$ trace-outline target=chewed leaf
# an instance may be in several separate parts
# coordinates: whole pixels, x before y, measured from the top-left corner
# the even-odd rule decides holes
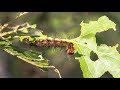
[[[36,24],[30,25],[27,23],[25,23],[26,26],[21,25],[24,27],[18,29],[17,34],[17,35],[21,36],[19,35],[25,35],[34,36],[47,37],[41,33],[44,32],[38,29],[36,29]]]
[[[108,71],[109,72],[114,76],[112,77],[120,77],[120,55],[118,51],[115,49],[119,46],[118,45],[111,47],[112,46],[108,46],[104,44],[103,44],[99,46],[97,46],[96,39],[95,35],[96,35],[97,32],[101,32],[114,29],[115,31],[115,28],[116,24],[110,20],[109,19],[109,18],[105,16],[98,18],[98,21],[91,21],[87,24],[88,23],[83,23],[82,21],[81,26],[81,36],[75,39],[72,40],[74,40],[75,48],[76,52],[83,55],[80,57],[76,57],[76,59],[78,59],[80,63],[80,66],[83,72],[83,76],[86,78],[96,78],[101,77],[104,73]],[[98,59],[96,61],[92,61],[90,57],[90,53],[93,52],[97,55]]]
[[[39,57],[40,53],[30,51],[26,51],[13,46],[12,46],[8,48],[3,49],[5,50],[4,51],[8,52],[8,53],[17,57],[26,62],[36,66],[44,70],[47,70],[47,68],[49,64],[48,65],[48,60],[43,58],[41,55],[41,57]],[[42,60],[41,58],[42,57]]]
[[[24,38],[29,38],[29,41],[33,41],[35,39],[29,36],[19,36],[21,42],[22,42]]]
[[[117,30],[115,28],[116,24],[110,20],[109,19],[108,17],[104,16],[101,17],[97,20],[99,21],[91,21],[87,24],[88,23],[83,23],[83,22],[79,25],[81,25],[81,36],[79,37],[87,36],[85,35],[92,34],[94,35],[98,32],[108,31],[106,30],[111,29]]]

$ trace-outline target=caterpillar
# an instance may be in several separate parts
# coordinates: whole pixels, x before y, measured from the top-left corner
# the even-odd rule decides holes
[[[30,46],[41,47],[52,47],[56,48],[57,47],[61,47],[62,49],[62,47],[66,48],[66,50],[67,54],[72,55],[74,54],[74,44],[72,42],[68,42],[60,40],[52,40],[46,39],[41,41],[39,40],[35,40],[34,42],[30,42],[29,39],[30,38],[24,38],[23,41],[25,44],[29,44]]]

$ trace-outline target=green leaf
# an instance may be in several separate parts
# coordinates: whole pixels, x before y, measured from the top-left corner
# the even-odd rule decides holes
[[[29,41],[33,41],[35,39],[29,36],[19,36],[21,42],[22,42],[24,38],[29,38]]]
[[[26,28],[21,31],[24,33],[28,33],[28,30]]]
[[[109,72],[114,76],[112,77],[120,77],[120,55],[116,49],[118,46],[118,45],[111,47],[112,46],[108,46],[104,44],[103,44],[99,46],[97,46],[96,39],[95,34],[96,36],[96,33],[105,31],[115,29],[113,30],[117,30],[115,28],[116,24],[110,20],[109,19],[108,17],[104,16],[101,17],[97,20],[99,21],[91,21],[88,23],[83,23],[83,22],[79,25],[81,25],[81,35],[77,38],[73,39],[75,46],[74,45],[76,52],[77,52],[81,55],[82,53],[82,56],[78,57],[75,58],[78,59],[80,63],[80,66],[83,72],[83,76],[86,78],[96,78],[101,77],[104,73],[108,71]],[[97,53],[95,54],[98,56],[98,60],[94,61],[91,60],[90,55],[91,52]]]
[[[91,21],[87,24],[88,23],[83,23],[83,22],[79,25],[81,25],[81,36],[80,37],[86,36],[90,34],[94,35],[98,32],[108,31],[106,30],[111,29],[117,30],[115,28],[115,23],[110,20],[109,19],[108,17],[104,16],[101,17],[97,20],[99,21]]]
[[[5,51],[12,55],[17,57],[26,62],[36,66],[43,70],[48,70],[46,69],[50,67],[48,63],[48,60],[43,58],[41,54],[37,52],[32,51],[28,51],[21,49],[18,48],[14,46],[10,46],[5,48],[4,47],[4,51]]]
[[[25,35],[33,36],[46,37],[46,35],[43,35],[41,30],[37,29],[36,28],[36,24],[30,25],[28,24],[30,23],[25,23],[21,26],[25,25],[27,25],[23,27],[18,29],[17,34],[18,35],[20,36]]]
[[[35,29],[36,28],[36,24],[34,24],[30,26],[32,27],[30,28],[34,28]]]
[[[9,43],[5,41],[1,40],[0,41],[0,46],[5,46],[9,45]]]

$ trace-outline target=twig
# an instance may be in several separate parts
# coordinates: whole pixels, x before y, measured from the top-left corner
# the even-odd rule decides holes
[[[60,73],[58,69],[54,66],[49,66],[49,68],[54,69],[54,71],[58,74],[59,78],[62,78]]]
[[[59,77],[62,78],[60,73],[58,69],[56,67],[54,71],[57,73],[58,73]]]

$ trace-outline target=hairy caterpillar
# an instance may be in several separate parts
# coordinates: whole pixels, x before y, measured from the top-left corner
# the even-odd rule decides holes
[[[62,47],[60,48],[65,47],[66,48],[67,54],[72,55],[74,54],[74,46],[73,48],[74,44],[72,42],[68,42],[60,40],[52,40],[46,39],[41,41],[39,40],[35,40],[34,42],[30,42],[29,39],[30,38],[24,38],[23,41],[25,43],[31,45],[29,46],[42,47],[52,47],[56,48],[57,47]]]

